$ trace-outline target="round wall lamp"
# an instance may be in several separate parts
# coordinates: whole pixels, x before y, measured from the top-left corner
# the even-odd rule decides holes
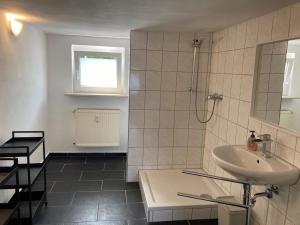
[[[14,19],[10,19],[9,22],[9,29],[12,35],[13,34],[14,36],[18,36],[21,33],[23,28],[23,24],[20,22]]]

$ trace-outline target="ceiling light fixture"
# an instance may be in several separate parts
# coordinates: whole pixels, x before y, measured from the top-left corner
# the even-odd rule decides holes
[[[22,17],[12,14],[7,14],[7,18],[9,27],[9,29],[12,35],[17,36],[22,32],[23,27],[23,23],[22,23],[15,19],[17,18],[21,18]]]

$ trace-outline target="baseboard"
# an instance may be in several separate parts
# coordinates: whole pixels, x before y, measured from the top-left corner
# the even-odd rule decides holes
[[[128,154],[124,153],[49,153],[47,156],[47,158],[54,157],[97,157],[101,158],[112,157],[124,157]]]

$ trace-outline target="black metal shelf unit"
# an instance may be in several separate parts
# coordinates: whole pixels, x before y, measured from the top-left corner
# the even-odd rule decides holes
[[[1,163],[5,163],[12,162],[12,165],[8,165],[6,166],[2,165],[0,168],[0,189],[14,189],[14,193],[12,198],[8,201],[4,203],[0,203],[0,225],[7,225],[10,220],[16,213],[17,211],[17,218],[19,222],[20,220],[20,213],[19,202],[20,198],[19,187],[19,180],[18,163],[18,159],[4,158],[0,158]],[[13,177],[15,183],[14,187],[8,187],[6,186],[6,182]]]
[[[16,179],[16,175],[13,175],[6,179],[6,183],[3,183],[3,188],[14,188],[17,184],[21,189],[21,191],[18,198],[16,195],[11,198],[12,203],[18,199],[18,203],[20,210],[20,220],[21,224],[28,224],[32,225],[33,223],[34,217],[43,204],[47,205],[47,184],[45,164],[46,159],[45,142],[45,138],[44,131],[12,131],[12,138],[0,146],[0,157],[11,157],[13,158],[22,157],[26,159],[26,164],[18,164],[18,179]],[[31,163],[30,156],[37,150],[40,145],[42,145],[43,157],[42,163]],[[32,187],[36,181],[41,173],[43,177],[43,190],[35,191],[32,190]]]

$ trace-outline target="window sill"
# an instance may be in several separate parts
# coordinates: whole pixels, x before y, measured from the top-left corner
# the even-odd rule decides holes
[[[124,94],[115,94],[109,93],[111,94],[99,93],[88,93],[72,92],[68,92],[63,95],[68,96],[100,96],[115,97],[129,97],[128,95]]]

